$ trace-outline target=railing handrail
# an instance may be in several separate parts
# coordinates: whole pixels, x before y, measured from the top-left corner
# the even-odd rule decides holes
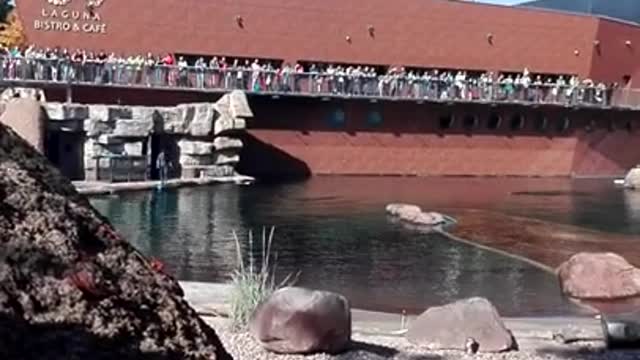
[[[579,81],[568,77],[566,82],[542,82],[532,75],[519,82],[513,78],[498,78],[486,76],[462,78],[451,73],[435,76],[429,73],[379,74],[363,72],[349,73],[345,72],[329,73],[318,71],[295,71],[293,67],[277,69],[261,69],[241,67],[214,68],[206,66],[188,66],[138,62],[134,63],[123,61],[116,62],[59,58],[24,57],[0,56],[0,80],[17,82],[24,81],[48,84],[53,83],[134,86],[144,86],[154,88],[189,88],[203,90],[221,90],[242,89],[251,93],[279,93],[305,95],[314,95],[443,100],[488,101],[494,102],[513,101],[527,103],[560,104],[579,106],[611,106],[640,108],[640,99],[625,99],[615,95],[620,91],[629,91],[586,80]]]

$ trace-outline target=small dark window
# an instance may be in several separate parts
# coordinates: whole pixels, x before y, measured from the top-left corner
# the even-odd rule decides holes
[[[540,115],[535,118],[534,125],[535,130],[539,132],[545,132],[547,129],[548,125],[548,121],[547,117],[543,115]]]
[[[516,131],[522,129],[524,126],[524,119],[520,114],[516,114],[511,117],[510,128],[512,131]]]
[[[627,121],[625,125],[625,128],[628,132],[632,132],[633,131],[633,127],[631,121]]]
[[[453,127],[454,119],[451,115],[443,115],[445,116],[441,116],[439,120],[439,128],[443,130],[451,129]]]
[[[476,116],[472,115],[466,115],[463,120],[463,127],[467,130],[471,130],[477,127],[478,120]]]
[[[491,130],[495,130],[499,128],[501,124],[501,119],[500,115],[496,114],[491,114],[488,120],[487,127]]]
[[[567,117],[563,117],[565,118],[560,119],[557,124],[557,131],[561,133],[567,131],[569,128],[571,123],[569,118]]]

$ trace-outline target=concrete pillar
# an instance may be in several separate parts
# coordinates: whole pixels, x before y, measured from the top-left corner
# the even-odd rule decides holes
[[[5,106],[5,110],[0,117],[0,122],[12,128],[13,130],[41,153],[45,154],[46,125],[47,121],[46,114],[38,101],[28,98],[13,98],[8,101]]]

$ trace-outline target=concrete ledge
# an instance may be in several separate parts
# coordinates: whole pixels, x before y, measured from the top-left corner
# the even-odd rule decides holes
[[[156,189],[161,185],[160,181],[125,182],[117,183],[83,181],[73,182],[73,184],[79,193],[86,195],[105,195],[123,192],[140,191]],[[184,187],[191,187],[225,183],[231,183],[244,185],[253,183],[255,179],[249,176],[237,175],[236,176],[220,177],[212,177],[189,179],[173,179],[165,182],[163,189],[170,189]]]

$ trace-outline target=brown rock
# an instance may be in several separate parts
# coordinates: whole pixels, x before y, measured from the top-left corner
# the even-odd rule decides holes
[[[0,123],[0,359],[208,359],[231,359],[213,330],[204,323],[182,297],[182,291],[177,282],[154,266],[126,242],[89,204],[59,172],[13,131]]]
[[[478,352],[498,352],[511,350],[517,347],[514,339],[503,323],[496,309],[486,298],[470,298],[439,307],[432,307],[419,316],[411,325],[405,337],[412,343],[431,349],[444,349],[467,350],[469,341],[472,340],[479,345]]]
[[[339,294],[322,291],[317,291],[294,287],[287,287],[277,291],[258,307],[250,319],[250,332],[266,349],[277,353],[302,354],[319,352],[336,353],[343,351],[350,342],[351,332],[351,320],[350,307],[347,299]]]
[[[567,261],[560,265],[557,272],[563,293],[568,296],[579,299],[589,299],[612,300],[640,296],[640,270],[629,263],[622,257],[613,253],[580,253],[573,256]]]

